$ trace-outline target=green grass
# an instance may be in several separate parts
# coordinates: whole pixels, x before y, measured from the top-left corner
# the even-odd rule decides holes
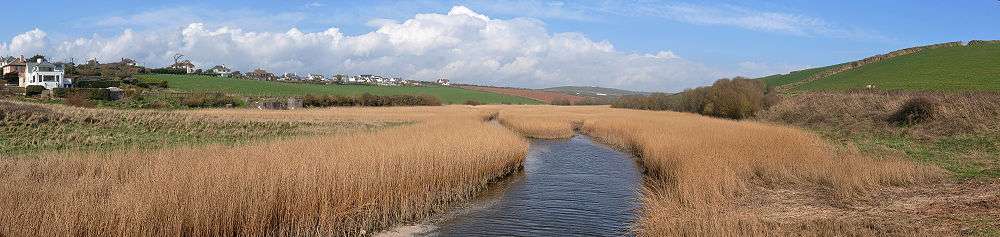
[[[920,140],[904,134],[854,134],[847,137],[834,131],[818,131],[830,140],[848,141],[853,144],[863,153],[872,155],[876,157],[890,157],[901,154],[910,159],[923,163],[936,165],[947,170],[957,178],[962,179],[987,178],[1000,178],[1000,137],[986,134],[971,134],[943,137],[930,140]]]
[[[463,89],[455,87],[435,86],[381,86],[359,85],[326,85],[246,80],[193,75],[179,75],[147,74],[137,76],[143,80],[159,80],[166,81],[171,89],[186,92],[220,92],[237,94],[245,96],[303,96],[308,94],[315,95],[359,95],[365,93],[377,95],[395,95],[406,94],[415,95],[422,94],[434,96],[440,99],[445,103],[457,104],[472,100],[487,104],[540,104],[541,102],[527,98]]]
[[[758,79],[763,80],[768,87],[774,87],[794,83],[805,79],[818,73],[833,67],[837,65],[824,67],[807,69],[798,71],[791,72],[787,74],[779,74],[760,78]]]
[[[868,65],[852,70],[836,74],[823,79],[803,84],[797,88],[803,90],[842,90],[858,88],[863,88],[867,85],[873,85],[877,88],[885,90],[946,91],[962,91],[966,90],[989,91],[1000,90],[1000,43],[996,45],[951,47],[932,49]]]

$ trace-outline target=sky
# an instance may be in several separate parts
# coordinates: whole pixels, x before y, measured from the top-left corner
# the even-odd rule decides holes
[[[977,39],[1000,39],[1000,0],[925,1],[921,0],[887,1],[554,1],[532,0],[491,1],[335,1],[329,0],[245,1],[94,1],[58,0],[36,5],[25,1],[8,3],[5,20],[0,25],[0,55],[46,55],[50,60],[83,62],[93,58],[106,63],[129,57],[150,68],[170,65],[177,53],[204,69],[221,64],[245,72],[259,67],[276,73],[319,74],[378,74],[421,80],[447,78],[455,82],[487,85],[538,88],[567,85],[608,87],[644,91],[676,91],[709,84],[716,79],[739,76],[756,77],[840,63],[903,48],[936,43]]]

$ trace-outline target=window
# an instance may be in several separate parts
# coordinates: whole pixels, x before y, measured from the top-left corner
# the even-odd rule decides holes
[[[56,82],[58,81],[56,76],[52,75],[45,75],[47,76],[43,76],[43,81],[46,82]]]

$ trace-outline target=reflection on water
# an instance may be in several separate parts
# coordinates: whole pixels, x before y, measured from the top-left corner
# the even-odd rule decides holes
[[[631,235],[630,227],[639,206],[638,193],[641,177],[637,167],[629,155],[592,142],[588,136],[578,136],[567,140],[534,140],[524,164],[524,175],[516,178],[498,194],[485,204],[457,212],[437,222],[435,227],[422,234],[435,236],[616,236]]]

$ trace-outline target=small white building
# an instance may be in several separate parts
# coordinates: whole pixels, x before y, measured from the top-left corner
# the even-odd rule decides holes
[[[47,89],[71,87],[72,81],[64,77],[64,70],[62,66],[53,64],[40,58],[33,62],[27,62],[25,70],[19,80],[19,87],[26,87],[30,85],[39,85],[44,87]]]
[[[438,84],[447,86],[450,85],[450,81],[447,79],[437,79],[436,82]]]
[[[188,60],[183,60],[185,61],[178,62],[170,66],[169,68],[178,69],[184,69],[187,74],[192,74],[196,72],[198,68],[191,62]]]
[[[217,65],[211,69],[211,72],[219,76],[220,77],[229,77],[232,72],[229,68],[224,65]]]

